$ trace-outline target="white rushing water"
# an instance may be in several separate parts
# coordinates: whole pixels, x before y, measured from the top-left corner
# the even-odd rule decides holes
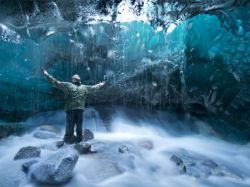
[[[164,119],[157,118],[150,121],[145,118],[129,119],[125,114],[113,115],[111,122],[111,132],[105,132],[98,114],[92,115],[96,112],[90,111],[85,113],[85,122],[86,126],[95,132],[95,139],[97,154],[81,155],[74,170],[74,176],[70,182],[64,185],[66,187],[142,187],[195,187],[200,186],[223,187],[245,187],[250,186],[250,145],[238,145],[226,142],[218,138],[206,135],[191,133],[187,127],[179,128],[190,124],[176,120],[167,121]],[[30,145],[34,146],[49,145],[60,139],[51,139],[43,140],[34,138],[30,132],[20,137],[13,136],[0,141],[0,186],[5,187],[11,186],[34,187],[38,185],[31,182],[21,170],[21,166],[26,160],[13,161],[13,159],[17,151],[22,147]],[[242,178],[227,176],[213,176],[197,178],[184,174],[180,174],[176,165],[169,159],[173,155],[181,150],[185,150],[198,156],[198,157],[210,159]],[[44,118],[60,123],[65,118],[61,111],[42,114],[28,120],[27,124],[40,123],[45,123]],[[129,149],[129,153],[120,154],[117,149],[122,145],[126,145]],[[42,149],[41,156],[48,155],[55,151],[47,149]],[[97,152],[102,149],[101,153]]]

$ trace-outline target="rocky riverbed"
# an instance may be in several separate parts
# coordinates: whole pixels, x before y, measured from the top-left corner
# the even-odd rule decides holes
[[[17,136],[13,135],[0,141],[0,162],[2,169],[0,175],[0,183],[2,187],[18,186],[22,187],[53,186],[77,187],[84,186],[93,187],[98,186],[121,187],[130,186],[134,187],[139,186],[147,187],[151,186],[162,187],[168,185],[175,187],[188,186],[217,186],[226,185],[230,187],[244,187],[250,184],[249,168],[250,154],[249,145],[235,145],[216,138],[211,138],[201,135],[189,135],[181,136],[171,135],[165,130],[159,127],[144,124],[136,125],[124,119],[120,118],[113,121],[112,132],[105,132],[95,131],[94,134],[89,130],[85,130],[85,141],[78,144],[67,145],[62,142],[63,131],[55,126],[45,125],[39,126],[32,130],[21,136]]]

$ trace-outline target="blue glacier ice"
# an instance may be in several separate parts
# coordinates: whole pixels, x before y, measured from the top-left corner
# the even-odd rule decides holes
[[[175,110],[206,119],[215,129],[219,131],[229,124],[232,132],[237,131],[249,140],[249,120],[249,93],[249,57],[250,53],[249,42],[250,37],[249,18],[249,6],[248,1],[212,1],[208,3],[197,1],[195,3],[178,1],[159,4],[149,1],[144,2],[138,1],[89,1],[84,3],[79,0],[71,4],[66,1],[34,1],[17,3],[12,0],[8,3],[4,1],[1,7],[2,13],[1,19],[0,58],[1,67],[0,71],[1,91],[0,113],[3,120],[18,121],[38,112],[63,108],[63,95],[49,85],[41,75],[41,67],[47,68],[50,73],[60,80],[69,81],[72,74],[79,73],[83,79],[85,84],[94,84],[105,79],[108,84],[106,89],[88,99],[88,104],[119,104],[143,106],[149,109]]]

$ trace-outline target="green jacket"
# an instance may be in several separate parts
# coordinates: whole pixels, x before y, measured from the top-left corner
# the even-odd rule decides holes
[[[87,95],[96,91],[100,88],[102,87],[102,86],[98,84],[93,86],[83,85],[82,84],[78,86],[72,83],[68,82],[63,82],[59,81],[52,76],[50,75],[46,75],[47,78],[50,83],[55,87],[63,91],[65,95],[65,110],[82,109],[84,110],[85,108],[85,104],[87,96]]]

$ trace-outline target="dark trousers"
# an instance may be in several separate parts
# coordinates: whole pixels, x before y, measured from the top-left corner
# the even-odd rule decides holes
[[[73,143],[74,141],[74,130],[76,125],[77,142],[81,142],[83,138],[82,134],[82,130],[83,114],[83,110],[81,109],[73,109],[75,110],[70,110],[66,111],[66,119],[67,123],[66,126],[66,130],[64,138],[64,141],[67,143]]]

